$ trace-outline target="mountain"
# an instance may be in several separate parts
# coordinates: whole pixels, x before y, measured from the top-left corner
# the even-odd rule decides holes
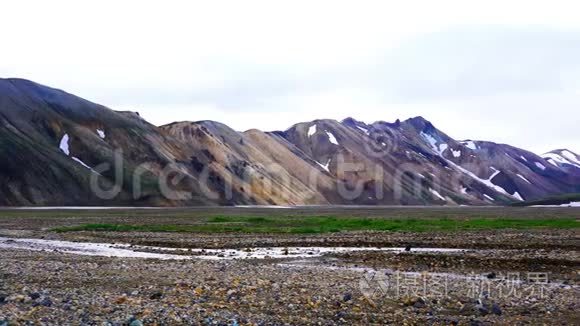
[[[351,118],[346,119],[340,123],[330,120],[319,120],[294,126],[282,134],[287,139],[316,160],[333,168],[333,162],[346,162],[359,167],[358,171],[344,174],[336,170],[330,170],[334,175],[351,183],[362,182],[366,184],[379,182],[387,198],[378,203],[423,204],[503,204],[508,202],[540,197],[546,194],[576,192],[580,184],[578,176],[550,164],[545,159],[530,152],[506,145],[477,141],[455,141],[422,117],[417,117],[393,123],[377,122],[369,125]],[[377,167],[384,177],[375,178]],[[401,175],[407,175],[414,181],[408,182]],[[369,203],[378,202],[375,198],[369,197]]]
[[[341,121],[321,120],[299,123],[284,131],[264,132],[256,129],[240,132],[215,121],[177,122],[158,127],[142,119],[138,113],[114,111],[65,92],[22,79],[0,79],[0,186],[0,205],[9,206],[31,205],[124,205],[147,206],[222,205],[320,205],[335,204],[360,205],[502,205],[580,191],[580,161],[578,155],[568,150],[556,150],[540,156],[512,146],[483,141],[454,140],[421,116],[391,123],[380,121],[369,124],[350,118]]]
[[[544,154],[541,156],[545,159],[551,164],[557,167],[561,168],[566,169],[575,173],[580,172],[580,156],[569,150],[565,149],[557,149]]]
[[[0,79],[0,154],[3,158],[0,162],[0,205],[115,205],[119,204],[146,205],[173,205],[177,202],[171,195],[163,197],[158,184],[158,175],[171,163],[176,170],[188,175],[190,154],[181,143],[163,134],[159,129],[140,118],[138,114],[130,112],[117,112],[56,89],[19,79]],[[197,195],[189,201],[193,204],[209,204],[213,202],[204,195],[194,177],[188,176],[195,182],[189,182],[184,178],[179,186]]]
[[[166,134],[186,144],[189,149],[203,154],[192,157],[191,162],[195,173],[202,174],[208,166],[212,168],[223,182],[224,191],[223,196],[230,195],[229,204],[293,205],[308,204],[328,204],[321,189],[309,188],[308,177],[311,173],[320,174],[324,185],[332,187],[332,179],[328,176],[324,176],[313,162],[308,162],[270,135],[257,130],[252,130],[242,133],[236,131],[221,123],[210,121],[199,122],[179,122],[160,127]]]

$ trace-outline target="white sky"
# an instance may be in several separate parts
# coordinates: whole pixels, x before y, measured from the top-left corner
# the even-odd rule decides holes
[[[321,118],[343,119],[349,116],[368,122],[422,116],[456,139],[477,139],[508,143],[540,153],[563,146],[580,153],[580,4],[576,1],[288,1],[73,1],[20,1],[3,2],[0,14],[0,77],[21,77],[61,89],[118,110],[139,111],[144,118],[158,125],[181,120],[217,120],[239,130],[254,128],[265,130],[285,129],[294,123]]]

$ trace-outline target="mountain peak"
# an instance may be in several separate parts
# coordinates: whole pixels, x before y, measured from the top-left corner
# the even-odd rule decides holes
[[[577,156],[579,155],[574,152],[566,148],[562,148],[560,149],[556,149],[548,152],[545,154],[550,153],[559,153],[568,152]]]
[[[545,153],[541,156],[546,160],[553,165],[558,166],[572,166],[580,169],[580,156],[577,154],[567,149],[557,149],[552,151]]]
[[[346,124],[355,125],[361,122],[357,120],[352,117],[348,117],[344,119],[341,122],[341,123]]]
[[[415,116],[417,117],[409,118],[402,123],[410,125],[416,129],[416,130],[428,133],[430,133],[438,130],[435,127],[432,123],[421,116]]]

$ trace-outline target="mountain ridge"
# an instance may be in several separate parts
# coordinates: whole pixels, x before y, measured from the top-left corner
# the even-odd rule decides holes
[[[342,120],[320,119],[294,124],[284,131],[264,131],[253,129],[239,132],[220,122],[207,120],[175,122],[160,126],[150,124],[135,112],[115,111],[60,90],[22,79],[0,79],[0,155],[5,158],[0,164],[0,205],[116,205],[120,204],[166,206],[203,205],[327,205],[496,205],[580,191],[580,157],[572,151],[559,149],[540,155],[513,146],[486,141],[455,140],[422,116],[392,122],[378,121],[368,124],[351,117]],[[104,196],[94,189],[117,189],[116,196]],[[123,165],[113,172],[115,165]]]

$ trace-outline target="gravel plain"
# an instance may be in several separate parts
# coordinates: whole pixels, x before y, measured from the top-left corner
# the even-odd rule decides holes
[[[46,225],[47,221],[17,223],[17,217],[2,217],[0,221],[0,237],[46,239],[162,247],[155,250],[160,253],[176,253],[175,247],[194,250],[236,248],[249,252],[256,248],[279,247],[399,247],[409,249],[393,252],[375,250],[334,253],[309,257],[289,257],[252,259],[162,259],[88,256],[49,250],[0,249],[0,325],[338,325],[520,325],[574,325],[580,322],[580,233],[576,230],[507,230],[447,232],[348,232],[306,235],[272,234],[226,234],[87,232],[54,233]],[[467,249],[463,251],[426,252],[415,250],[422,247]],[[179,250],[179,255],[190,255],[190,250]]]

